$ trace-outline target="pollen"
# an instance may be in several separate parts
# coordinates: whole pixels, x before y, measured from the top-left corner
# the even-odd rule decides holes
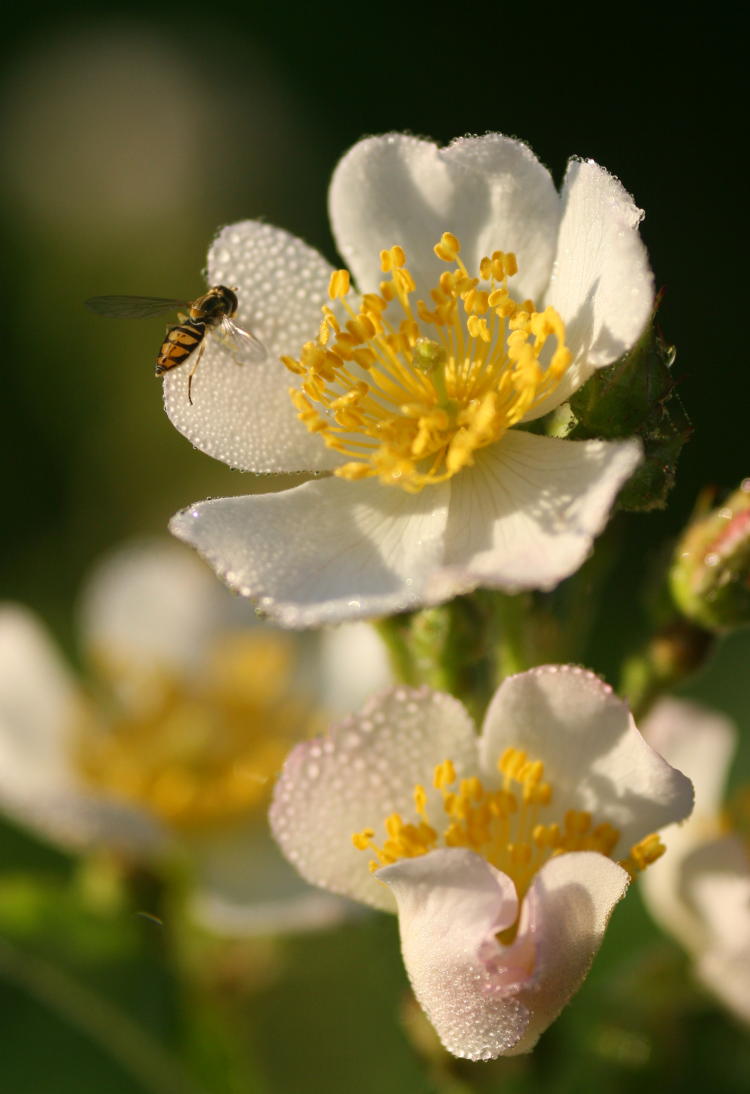
[[[517,748],[508,748],[497,761],[498,778],[492,787],[486,787],[478,776],[459,779],[449,758],[434,769],[433,785],[440,795],[441,816],[434,823],[429,816],[427,792],[421,784],[413,788],[414,818],[408,819],[394,813],[384,821],[385,839],[377,843],[375,829],[369,828],[352,836],[355,847],[372,853],[371,872],[405,858],[418,856],[441,847],[463,847],[475,851],[514,881],[520,902],[539,869],[550,857],[574,851],[594,851],[611,858],[620,840],[620,831],[607,821],[597,823],[590,812],[577,810],[555,811],[553,786],[545,779],[544,764]],[[637,843],[619,864],[634,876],[661,856],[665,849],[654,833]]]
[[[334,473],[349,480],[373,477],[411,492],[447,480],[475,462],[477,451],[497,441],[554,391],[571,362],[563,321],[551,306],[539,312],[531,301],[518,302],[509,283],[518,270],[515,254],[498,251],[482,258],[475,274],[469,271],[460,257],[460,239],[445,231],[433,251],[447,266],[425,300],[418,297],[404,250],[397,244],[379,255],[383,279],[377,293],[366,293],[353,304],[348,270],[334,270],[317,341],[305,343],[298,358],[282,357],[284,364],[303,381],[289,392],[301,422],[347,460]]]
[[[175,830],[193,831],[229,824],[266,806],[274,779],[293,740],[311,723],[310,714],[290,693],[291,646],[281,637],[237,632],[218,641],[197,680],[179,678],[156,670],[145,680],[134,667],[120,664],[117,669],[118,684],[128,686],[131,701],[87,702],[74,728],[74,763],[84,781],[100,793],[144,809]]]

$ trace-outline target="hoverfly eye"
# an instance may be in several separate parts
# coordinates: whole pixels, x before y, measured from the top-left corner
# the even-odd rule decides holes
[[[230,317],[234,315],[238,306],[238,300],[235,292],[231,289],[224,286],[219,286],[218,291],[222,294],[223,300],[227,313]]]

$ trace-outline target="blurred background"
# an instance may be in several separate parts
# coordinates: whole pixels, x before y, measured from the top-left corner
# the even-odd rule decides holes
[[[643,562],[685,523],[701,486],[734,487],[749,471],[744,337],[734,311],[744,311],[745,256],[738,239],[746,188],[741,168],[739,27],[620,10],[535,12],[518,9],[321,8],[304,5],[111,4],[106,8],[83,1],[72,13],[16,9],[4,31],[0,108],[1,201],[4,336],[2,456],[5,530],[1,539],[0,596],[33,606],[75,658],[73,605],[81,579],[98,555],[127,536],[161,533],[174,510],[201,497],[249,492],[249,480],[195,451],[167,422],[152,367],[165,321],[104,322],[82,307],[87,296],[120,293],[192,298],[202,292],[206,247],[221,224],[259,217],[301,236],[335,259],[326,213],[326,185],[337,158],[360,136],[394,129],[445,140],[493,129],[525,139],[559,181],[569,155],[592,157],[619,177],[647,214],[641,229],[664,297],[658,320],[666,340],[676,343],[679,392],[694,426],[667,511],[629,518],[626,551],[611,590],[612,610],[591,660],[606,672],[609,647],[621,648],[621,617]],[[585,1089],[747,1089],[750,1055],[746,1034],[700,996],[686,995],[681,1011],[662,991],[670,976],[678,977],[680,958],[632,899],[617,914],[592,978],[532,1059],[443,1071],[412,1028],[393,924],[382,918],[256,952],[257,982],[242,1007],[243,1064],[230,1061],[218,1030],[231,1020],[215,1010],[207,1023],[175,1010],[168,985],[155,980],[141,923],[118,929],[36,910],[51,949],[69,946],[71,967],[86,990],[116,990],[119,1004],[159,1039],[192,1047],[198,1069],[224,1070],[223,1090],[276,1092]],[[4,1090],[17,1094],[147,1090],[71,1018],[11,979],[1,982]],[[729,713],[745,729],[744,772],[750,773],[747,633],[724,640],[709,667],[685,691]],[[33,868],[63,879],[71,867],[65,858],[5,824],[0,831],[0,871]],[[649,940],[633,959],[628,946]]]

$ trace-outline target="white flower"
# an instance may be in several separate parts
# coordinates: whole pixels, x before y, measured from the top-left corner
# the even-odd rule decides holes
[[[664,833],[669,854],[642,879],[643,894],[652,916],[692,954],[696,977],[742,1020],[750,1023],[750,854],[746,840],[731,823],[731,817],[721,811],[724,786],[737,736],[735,728],[725,717],[692,703],[670,699],[661,701],[649,716],[643,730],[652,745],[689,775],[695,784],[695,810],[689,821]]]
[[[193,911],[211,929],[233,932],[328,923],[342,908],[303,885],[279,854],[267,830],[265,811],[272,782],[290,745],[306,730],[319,725],[303,693],[342,713],[351,708],[340,704],[337,663],[321,667],[320,643],[299,641],[263,625],[238,627],[247,612],[190,553],[169,541],[121,550],[101,566],[90,581],[82,605],[82,638],[93,679],[86,685],[75,679],[32,614],[15,604],[0,607],[0,809],[50,839],[72,849],[109,848],[141,861],[185,857],[194,874]],[[361,686],[357,700],[388,678],[375,635],[363,624],[355,624],[334,637],[351,648],[343,684],[347,703]]]
[[[208,255],[208,281],[238,287],[238,323],[254,331],[269,349],[266,362],[239,367],[217,338],[210,339],[187,400],[188,369],[175,369],[165,377],[165,406],[172,421],[197,447],[234,467],[255,472],[303,471],[328,475],[284,492],[212,500],[195,505],[173,518],[172,532],[198,549],[224,581],[285,625],[306,626],[436,603],[479,586],[505,589],[550,588],[579,567],[606,520],[615,495],[641,458],[639,442],[565,441],[511,428],[560,406],[595,370],[616,360],[636,342],[652,310],[652,277],[637,228],[642,215],[618,180],[592,161],[571,160],[559,196],[547,171],[522,142],[497,134],[459,139],[446,148],[409,136],[393,134],[361,141],[338,163],[329,199],[333,234],[361,294],[350,302],[347,271],[335,272],[321,255],[280,229],[249,220],[222,229]]]
[[[477,1060],[529,1051],[580,985],[601,942],[610,911],[627,889],[629,876],[661,852],[654,830],[689,814],[692,797],[690,782],[666,763],[640,736],[626,707],[594,674],[568,666],[546,666],[504,680],[490,706],[479,738],[462,704],[446,694],[401,688],[379,698],[323,738],[298,745],[289,756],[275,789],[270,815],[273,832],[287,857],[309,881],[385,910],[398,911],[404,962],[416,995],[449,1052]]]

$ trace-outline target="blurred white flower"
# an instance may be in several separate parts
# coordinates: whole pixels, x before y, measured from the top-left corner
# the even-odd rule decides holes
[[[648,321],[653,299],[652,274],[637,230],[642,214],[618,181],[592,161],[571,160],[559,196],[548,172],[522,142],[497,134],[459,139],[446,148],[409,136],[394,134],[360,141],[337,166],[330,189],[331,224],[338,246],[356,281],[358,295],[350,300],[348,270],[335,271],[318,253],[280,229],[248,220],[223,229],[208,253],[208,281],[238,286],[238,322],[258,334],[269,350],[265,363],[239,368],[217,339],[208,346],[194,381],[192,406],[187,397],[188,369],[175,369],[165,377],[165,407],[175,426],[202,450],[236,468],[258,472],[307,471],[325,476],[281,493],[203,501],[174,517],[171,531],[199,550],[231,588],[258,599],[263,610],[286,626],[305,626],[433,604],[480,586],[510,590],[552,587],[583,563],[620,487],[641,459],[639,442],[567,441],[512,428],[560,406],[595,370],[616,360],[632,346]]]
[[[112,556],[91,578],[82,603],[82,640],[92,675],[87,685],[72,676],[36,618],[16,604],[0,607],[0,809],[57,843],[75,849],[111,848],[139,861],[183,856],[194,874],[193,912],[208,927],[233,933],[326,923],[342,909],[305,886],[282,859],[269,835],[265,815],[272,782],[291,743],[320,726],[321,709],[342,711],[335,659],[321,655],[321,642],[305,642],[261,624],[247,625],[247,606],[233,599],[191,554],[170,541],[130,547]],[[345,628],[350,651],[343,688],[356,702],[388,679],[382,649],[373,631],[361,624]]]
[[[735,726],[720,714],[689,702],[667,699],[658,703],[644,725],[644,732],[652,746],[689,775],[695,785],[695,809],[688,823],[668,829],[664,836],[669,854],[642,879],[643,894],[649,910],[660,925],[683,945],[693,959],[695,975],[723,1004],[746,1022],[750,1022],[750,851],[748,847],[748,791],[737,799],[741,808],[734,813],[722,807],[726,779],[737,736]],[[744,801],[745,816],[739,815]]]
[[[506,679],[493,698],[479,738],[466,711],[455,698],[428,690],[399,689],[377,699],[322,738],[296,745],[276,785],[270,815],[273,832],[286,856],[310,882],[399,915],[403,957],[415,994],[448,1050],[459,1057],[483,1059],[529,1051],[583,981],[599,945],[613,907],[626,891],[629,878],[662,852],[655,830],[688,815],[693,798],[689,780],[668,765],[640,736],[626,706],[593,674],[570,666],[546,666]]]

